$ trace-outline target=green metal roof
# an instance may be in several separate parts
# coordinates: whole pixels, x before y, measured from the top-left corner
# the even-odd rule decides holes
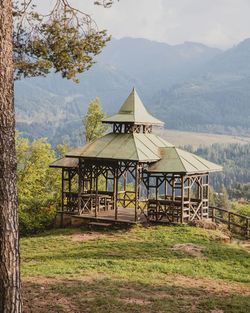
[[[55,168],[76,168],[78,167],[78,163],[79,163],[78,159],[74,158],[64,157],[65,158],[61,158],[55,161],[51,164],[50,163],[50,167]]]
[[[158,136],[153,134],[135,133],[109,133],[81,147],[75,149],[67,153],[67,157],[72,157],[95,158],[102,159],[125,160],[129,160],[145,162],[151,162],[159,160],[161,157],[159,153],[159,147],[173,147],[173,145],[167,142]]]
[[[78,158],[87,158],[103,160],[124,160],[137,161],[146,163],[150,163],[147,170],[148,172],[163,173],[185,173],[187,174],[220,171],[222,171],[222,167],[195,155],[177,148],[158,136],[150,133],[109,133],[93,141],[75,149],[67,153],[66,157],[58,160],[51,164],[51,167],[68,168],[74,168],[78,167]],[[118,113],[110,117],[104,119],[103,122],[108,123],[130,123],[150,125],[162,125],[163,123],[148,113],[134,88],[131,93],[120,109]]]
[[[121,107],[118,113],[106,118],[101,121],[104,123],[131,123],[149,125],[163,125],[165,124],[161,121],[152,116],[146,109],[144,105],[138,95],[134,87],[132,91],[126,100]]]
[[[222,166],[213,163],[193,154],[175,147],[161,138],[151,134],[110,134],[98,139],[93,142],[73,150],[67,154],[68,156],[57,160],[50,165],[50,167],[57,168],[78,168],[78,157],[120,160],[130,160],[150,163],[147,169],[148,172],[155,173],[183,173],[188,174],[214,172],[223,170]],[[114,138],[118,136],[118,141]],[[105,138],[105,140],[99,140]]]
[[[160,160],[149,165],[147,172],[166,173],[183,173],[188,174],[197,173],[222,171],[222,167],[214,163],[208,161],[198,156],[175,147],[163,147],[165,148],[160,148],[160,152],[161,158]]]

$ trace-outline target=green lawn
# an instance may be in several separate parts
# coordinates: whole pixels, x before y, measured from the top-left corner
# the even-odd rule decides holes
[[[250,263],[249,252],[241,245],[236,242],[226,243],[219,241],[220,235],[219,231],[207,230],[185,226],[171,227],[160,226],[151,228],[135,227],[129,230],[119,230],[104,232],[92,232],[82,229],[74,229],[54,230],[39,236],[25,238],[21,239],[22,253],[22,272],[25,289],[25,306],[27,312],[33,312],[35,306],[36,312],[164,312],[212,312],[216,309],[220,312],[250,312],[249,294],[250,270]],[[193,244],[202,250],[197,254],[186,250],[175,251],[175,244]]]

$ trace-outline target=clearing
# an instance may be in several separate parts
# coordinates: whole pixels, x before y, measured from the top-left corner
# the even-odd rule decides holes
[[[250,144],[250,137],[236,136],[224,135],[208,133],[195,132],[179,131],[178,130],[158,129],[158,134],[167,141],[178,146],[182,146],[189,145],[193,146],[194,149],[200,146],[209,146],[216,143],[221,144]]]
[[[26,237],[21,239],[22,255],[22,269],[24,292],[24,312],[29,313],[33,312],[38,313],[62,312],[79,313],[84,312],[103,313],[139,312],[146,313],[152,312],[240,313],[250,312],[250,273],[249,250],[239,240],[228,243],[220,241],[221,232],[217,230],[208,230],[187,226],[164,226],[148,227],[136,226],[128,230],[92,231],[85,229],[69,229],[53,230],[37,236]]]

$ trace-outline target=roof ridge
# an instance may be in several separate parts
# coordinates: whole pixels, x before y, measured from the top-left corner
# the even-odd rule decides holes
[[[184,171],[188,171],[187,170],[184,164],[183,163],[183,162],[178,152],[178,148],[176,148],[175,146],[173,147],[178,157],[178,158],[180,161],[183,167]],[[191,163],[187,161],[189,164]]]
[[[133,133],[133,142],[135,149],[137,157],[138,161],[139,159],[138,148],[137,148],[135,140],[135,133]]]
[[[157,155],[154,151],[144,144],[142,140],[141,141],[138,135],[140,134],[134,133],[134,137],[135,135],[137,136],[133,138],[136,139],[141,142],[144,146],[146,146],[149,151],[153,153],[156,157],[160,158],[159,155]],[[145,136],[156,148],[160,148],[151,140],[146,136]]]

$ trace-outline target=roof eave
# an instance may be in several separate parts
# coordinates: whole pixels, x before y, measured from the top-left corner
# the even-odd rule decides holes
[[[109,124],[115,124],[113,123],[122,124],[128,124],[145,125],[151,125],[160,126],[164,126],[164,122],[152,122],[144,121],[146,122],[142,121],[130,121],[126,120],[122,121],[112,120],[102,120],[102,123]]]

